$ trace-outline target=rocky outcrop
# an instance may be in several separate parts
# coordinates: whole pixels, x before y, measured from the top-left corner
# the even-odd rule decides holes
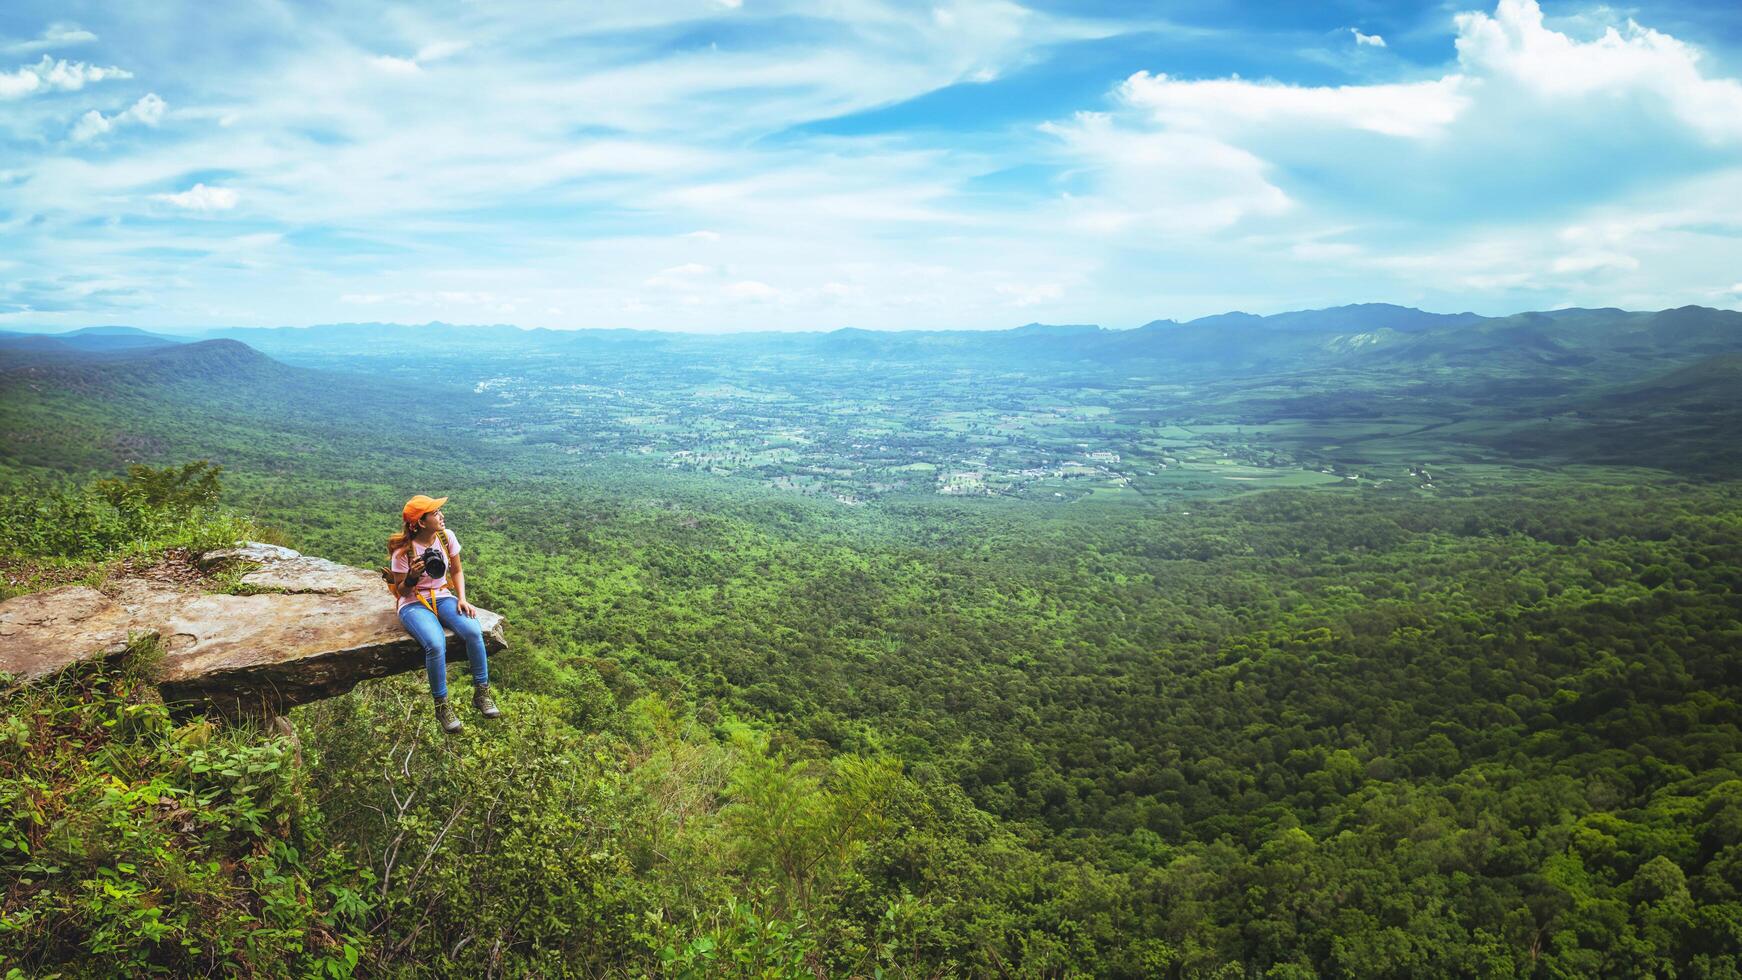
[[[79,660],[115,657],[127,650],[131,620],[126,612],[96,589],[83,586],[68,586],[44,592],[23,595],[0,603],[0,670],[27,682],[38,681]]]
[[[0,670],[32,683],[81,661],[117,656],[127,648],[130,634],[155,633],[165,653],[156,681],[166,701],[192,709],[214,706],[225,714],[276,715],[295,705],[342,694],[366,679],[423,668],[422,652],[401,626],[378,574],[273,546],[254,543],[201,556],[202,566],[239,561],[259,566],[239,579],[246,594],[211,593],[145,577],[121,578],[100,590],[74,585],[0,602]],[[479,616],[489,652],[505,648],[502,617],[480,608]],[[464,662],[463,646],[450,641],[450,665]]]

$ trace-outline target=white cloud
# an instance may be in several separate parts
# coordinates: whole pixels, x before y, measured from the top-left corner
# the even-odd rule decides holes
[[[1711,176],[1672,182],[1582,210],[1569,222],[1542,223],[1525,220],[1450,232],[1438,247],[1363,251],[1338,263],[1360,281],[1387,279],[1413,295],[1442,298],[1440,308],[1467,308],[1470,296],[1498,297],[1507,304],[1501,311],[1576,305],[1654,309],[1680,305],[1705,297],[1716,298],[1709,284],[1733,278],[1737,261],[1735,227],[1742,226],[1742,166]]]
[[[38,38],[9,45],[4,50],[15,53],[23,53],[94,42],[99,38],[95,34],[69,22],[59,22],[49,25]]]
[[[464,41],[437,41],[425,45],[419,48],[414,59],[421,64],[426,64],[445,59],[470,47],[470,42]]]
[[[132,123],[153,127],[159,124],[167,107],[166,102],[154,93],[149,93],[127,109],[108,118],[96,110],[90,110],[76,122],[69,136],[74,142],[83,142],[107,134],[117,127]]]
[[[459,317],[513,313],[526,301],[522,298],[505,296],[490,290],[410,289],[384,292],[344,292],[336,300],[343,305],[392,306],[389,315],[404,318]]]
[[[1119,127],[1108,114],[1080,112],[1070,124],[1044,124],[1041,130],[1062,140],[1067,152],[1091,173],[1097,184],[1097,193],[1086,197],[1066,196],[1061,202],[1075,227],[1092,234],[1187,237],[1222,230],[1252,215],[1280,215],[1292,207],[1288,196],[1266,178],[1266,163],[1251,153],[1203,135],[1174,131],[1144,132]]]
[[[863,286],[857,284],[832,281],[825,283],[816,290],[817,298],[826,303],[831,303],[855,300],[864,296],[865,292]]]
[[[109,132],[113,127],[113,119],[104,117],[100,111],[90,110],[75,123],[69,137],[76,142],[83,142]]]
[[[44,55],[40,61],[32,65],[26,65],[10,72],[0,72],[0,99],[15,99],[41,92],[80,90],[88,83],[115,78],[132,78],[131,73],[117,67],[100,67],[81,62],[69,62]]]
[[[421,67],[415,59],[384,55],[369,56],[369,63],[380,70],[392,74],[410,75],[421,72]]]
[[[710,230],[702,229],[686,233],[683,237],[701,241],[716,242],[721,239],[721,234]]]
[[[994,287],[997,293],[1008,298],[1008,305],[1019,308],[1036,305],[1057,300],[1063,297],[1064,289],[1061,285],[1054,283],[1019,284],[1009,283],[1000,283]]]
[[[238,203],[239,195],[234,189],[209,187],[203,183],[197,183],[185,192],[152,195],[152,198],[184,209],[204,212],[231,209]]]
[[[470,42],[458,41],[439,41],[427,44],[419,48],[413,57],[409,58],[389,55],[373,55],[368,57],[368,62],[376,68],[389,74],[412,75],[421,73],[424,66],[450,57],[470,47]]]
[[[647,287],[682,290],[692,290],[698,287],[699,280],[716,275],[716,271],[713,267],[698,263],[685,263],[663,269],[652,276],[645,279],[642,284]]]
[[[138,101],[123,114],[148,126],[155,126],[160,122],[167,107],[166,102],[154,93],[149,93]]]
[[[1583,42],[1546,27],[1537,0],[1500,0],[1494,13],[1469,12],[1456,15],[1459,71],[1429,81],[1331,87],[1315,87],[1239,78],[1184,80],[1144,71],[1132,75],[1118,90],[1123,100],[1163,126],[1226,133],[1254,127],[1345,127],[1410,138],[1437,137],[1458,122],[1493,109],[1511,113],[1531,110],[1583,120],[1589,113],[1570,113],[1569,100],[1595,96],[1612,96],[1611,109],[1626,109],[1626,99],[1646,100],[1654,112],[1671,115],[1710,139],[1742,139],[1742,84],[1735,79],[1706,77],[1700,68],[1701,52],[1677,39],[1629,21],[1624,32],[1611,27],[1596,41]],[[1382,45],[1382,39],[1353,30],[1358,43]]]
[[[1700,69],[1700,51],[1670,36],[1628,21],[1624,33],[1610,26],[1596,41],[1581,42],[1544,26],[1543,13],[1535,0],[1500,0],[1493,16],[1473,11],[1456,15],[1458,60],[1467,73],[1558,102],[1581,96],[1604,94],[1652,98],[1660,110],[1672,114],[1713,140],[1742,138],[1742,83],[1728,78],[1707,78]]]
[[[780,291],[765,283],[753,280],[744,280],[732,283],[725,287],[724,291],[727,297],[734,300],[761,302],[771,301],[780,297]]]
[[[1357,28],[1350,28],[1355,42],[1359,46],[1369,46],[1381,48],[1387,47],[1383,37],[1375,34],[1371,35],[1364,33]]]
[[[1463,91],[1463,80],[1455,76],[1423,82],[1330,87],[1304,87],[1269,81],[1252,82],[1238,78],[1189,81],[1141,71],[1128,78],[1117,92],[1126,103],[1147,112],[1153,121],[1164,126],[1209,131],[1281,124],[1296,128],[1326,126],[1367,130],[1392,136],[1423,137],[1437,135],[1463,112],[1470,101]]]
[[[445,290],[434,293],[434,301],[441,305],[478,305],[494,303],[497,298],[493,293],[485,291],[469,291]]]
[[[1552,272],[1563,274],[1579,274],[1597,272],[1633,271],[1640,267],[1639,261],[1632,256],[1610,251],[1593,251],[1578,254],[1562,256],[1552,261],[1550,268]]]

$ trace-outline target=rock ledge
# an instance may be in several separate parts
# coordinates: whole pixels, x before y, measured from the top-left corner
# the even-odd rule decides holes
[[[207,568],[226,561],[244,561],[261,566],[241,577],[242,584],[267,591],[249,595],[206,594],[143,578],[124,578],[101,591],[73,585],[0,602],[0,670],[31,684],[87,659],[115,657],[126,649],[130,634],[155,633],[166,653],[156,682],[166,701],[192,711],[211,705],[227,715],[276,715],[295,705],[343,694],[362,680],[423,668],[422,652],[401,626],[379,574],[269,545],[251,543],[205,554],[199,560]],[[506,648],[501,615],[478,609],[488,652]],[[464,663],[464,646],[450,642],[449,664]]]

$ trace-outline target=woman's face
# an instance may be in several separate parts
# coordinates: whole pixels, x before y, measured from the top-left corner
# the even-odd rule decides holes
[[[424,515],[421,521],[421,531],[439,533],[445,529],[445,519],[441,511],[437,510]]]

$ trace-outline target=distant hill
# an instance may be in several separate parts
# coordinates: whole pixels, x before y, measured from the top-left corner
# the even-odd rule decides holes
[[[1697,410],[1713,409],[1729,411],[1742,409],[1742,353],[1726,353],[1707,357],[1685,367],[1595,396],[1584,405],[1591,410],[1634,408]]]
[[[121,346],[130,342],[138,346],[147,346],[182,343],[180,339],[130,326],[111,325],[80,328],[57,335],[65,339],[89,340],[102,338],[114,346]]]
[[[1487,319],[1472,313],[1440,314],[1389,304],[1361,304],[1317,310],[1296,311],[1265,316],[1241,312],[1224,313],[1180,323],[1172,320],[1156,320],[1134,330],[1110,333],[1097,354],[1102,359],[1123,361],[1133,359],[1171,363],[1200,374],[1225,375],[1298,371],[1333,365],[1359,364],[1380,352],[1394,350],[1419,335],[1441,332],[1449,335]]]
[[[1385,303],[1367,303],[1312,310],[1294,311],[1262,316],[1238,312],[1208,316],[1187,322],[1184,327],[1245,329],[1254,328],[1296,331],[1368,332],[1383,329],[1404,333],[1414,333],[1434,329],[1460,326],[1488,319],[1473,313],[1441,314]]]
[[[51,334],[12,332],[0,332],[0,359],[14,353],[62,352],[69,350],[97,352],[148,349],[180,344],[181,340],[126,326],[101,326]]]
[[[983,367],[1039,371],[1063,367],[1118,366],[1134,361],[1161,363],[1196,374],[1291,370],[1345,360],[1349,354],[1392,339],[1438,329],[1452,329],[1484,319],[1472,313],[1438,314],[1387,304],[1360,305],[1264,316],[1236,312],[1206,317],[1185,323],[1158,319],[1135,329],[1115,330],[1089,324],[1029,324],[1003,331],[942,330],[888,331],[845,328],[825,333],[739,335],[683,340],[684,347],[710,343],[724,355],[747,350],[925,364],[952,362]]]
[[[310,348],[329,348],[341,345],[363,353],[381,353],[405,349],[409,346],[447,348],[488,344],[494,347],[518,348],[572,337],[569,332],[522,328],[504,324],[460,326],[432,321],[414,325],[373,322],[326,324],[301,327],[224,328],[206,331],[199,336],[209,339],[229,339],[240,340],[269,353]]]
[[[1478,440],[1511,453],[1574,462],[1635,465],[1699,475],[1742,477],[1742,454],[1735,450],[1734,433],[1742,429],[1742,352],[1708,356],[1693,363],[1643,380],[1590,390],[1566,402],[1563,414],[1521,428],[1477,435]]]
[[[1091,324],[1046,324],[1034,322],[1013,329],[1007,333],[1017,336],[1054,336],[1096,334],[1104,332],[1104,328]]]
[[[215,340],[184,344],[161,344],[92,351],[71,346],[57,338],[42,338],[50,342],[36,345],[36,357],[29,363],[0,370],[0,384],[37,384],[49,382],[75,388],[146,384],[172,385],[201,384],[222,385],[278,381],[291,369],[235,340]]]
[[[66,357],[75,355],[81,352],[79,348],[57,337],[32,334],[0,333],[0,365],[13,366],[22,363],[27,359],[32,360],[43,357]]]
[[[162,447],[176,446],[175,459],[195,454],[223,463],[272,457],[262,439],[288,442],[309,458],[331,457],[335,467],[363,452],[376,454],[409,431],[463,447],[479,397],[467,388],[425,383],[415,400],[369,376],[288,366],[235,339],[214,340],[97,352],[44,344],[22,363],[0,358],[0,427],[10,434],[0,446],[0,460],[55,467],[111,468],[121,463],[174,461],[153,455]]]
[[[1742,351],[1742,313],[1693,306],[1654,312],[1574,309],[1487,319],[1452,330],[1434,330],[1389,347],[1380,356],[1389,363],[1489,371],[1527,371],[1542,368],[1579,368],[1590,364],[1609,377],[1634,377],[1711,354]]]

